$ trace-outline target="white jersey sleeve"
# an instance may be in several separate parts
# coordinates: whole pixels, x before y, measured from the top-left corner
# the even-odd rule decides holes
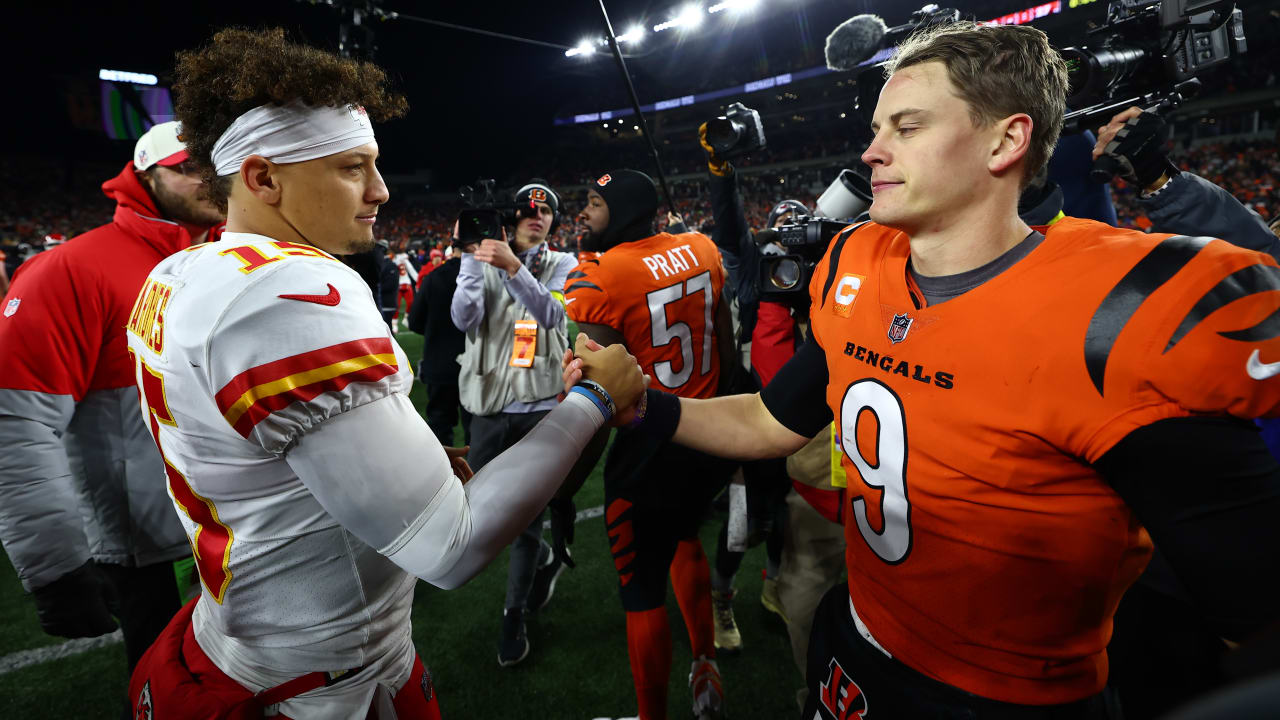
[[[274,454],[283,454],[302,435],[330,417],[396,393],[408,393],[413,380],[408,358],[391,336],[378,311],[367,285],[354,271],[327,257],[298,257],[263,270],[246,285],[211,330],[208,342],[208,375],[219,413],[236,433]]]

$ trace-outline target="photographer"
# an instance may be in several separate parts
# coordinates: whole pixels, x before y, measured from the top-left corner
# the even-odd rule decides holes
[[[743,373],[732,392],[757,392],[795,352],[800,335],[790,307],[782,302],[760,301],[756,284],[759,274],[761,252],[753,238],[746,219],[736,171],[729,161],[718,157],[707,138],[707,122],[699,127],[699,143],[707,155],[708,181],[714,225],[711,236],[723,256],[731,291],[738,299],[738,313],[741,330],[740,343],[750,342],[749,362],[753,373]],[[766,574],[761,593],[761,604],[787,621],[788,617],[777,592],[787,511],[784,501],[789,488],[784,460],[770,459],[743,464],[747,488],[749,527],[766,537]],[[711,576],[717,648],[728,650],[740,650],[742,643],[733,613],[734,581],[744,553],[728,550],[727,523],[719,535],[715,567]],[[808,210],[800,201],[784,200],[771,210],[765,227],[771,230]]]
[[[1168,160],[1166,149],[1166,125],[1159,116],[1136,107],[1131,107],[1112,118],[1110,122],[1098,130],[1098,139],[1092,153],[1095,159],[1106,153],[1120,160],[1121,177],[1138,189],[1138,202],[1152,222],[1152,231],[1218,237],[1239,246],[1267,253],[1280,260],[1280,242],[1254,210],[1243,205],[1226,190],[1191,172],[1181,170]]]
[[[472,416],[469,462],[476,472],[505,449],[515,444],[555,406],[560,387],[557,363],[569,345],[563,295],[566,278],[577,262],[573,255],[550,250],[545,240],[559,223],[560,197],[546,182],[535,178],[515,193],[515,204],[532,207],[536,212],[517,214],[513,241],[490,239],[464,246],[450,311],[454,326],[466,333],[458,386],[462,405]],[[563,566],[542,537],[543,513],[539,514],[511,545],[506,600],[498,656],[499,666],[511,666],[525,659],[530,649],[525,626],[525,612],[539,609],[550,597]]]

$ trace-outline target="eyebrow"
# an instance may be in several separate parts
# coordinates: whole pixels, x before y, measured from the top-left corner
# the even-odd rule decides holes
[[[357,159],[362,160],[376,160],[379,156],[376,154],[368,151],[358,150],[352,150],[345,154],[344,160],[352,160]]]
[[[921,108],[906,108],[892,114],[889,118],[890,123],[896,125],[900,122],[903,117],[910,115],[920,115],[926,117],[930,115],[929,111]],[[871,129],[875,132],[880,126],[878,122],[872,120]]]

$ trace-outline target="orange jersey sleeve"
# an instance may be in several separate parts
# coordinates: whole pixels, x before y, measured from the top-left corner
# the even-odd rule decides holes
[[[581,262],[567,276],[564,292],[567,314],[574,322],[596,324],[617,328],[621,318],[610,301],[609,288],[611,284],[609,270],[603,267],[598,259],[589,259]]]
[[[569,315],[575,322],[607,325],[622,334],[629,350],[651,377],[651,386],[687,397],[711,397],[715,392],[720,372],[714,323],[726,277],[717,250],[709,238],[698,233],[662,234],[618,245],[594,260],[583,262],[569,276],[565,292]]]

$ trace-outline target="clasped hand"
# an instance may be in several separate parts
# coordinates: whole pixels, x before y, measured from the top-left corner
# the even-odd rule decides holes
[[[643,372],[635,358],[620,343],[604,347],[587,337],[586,333],[578,333],[574,350],[566,350],[562,362],[562,376],[566,394],[583,378],[592,380],[602,385],[609,394],[616,407],[616,413],[610,424],[614,426],[626,425],[634,418],[637,406],[650,380]]]

